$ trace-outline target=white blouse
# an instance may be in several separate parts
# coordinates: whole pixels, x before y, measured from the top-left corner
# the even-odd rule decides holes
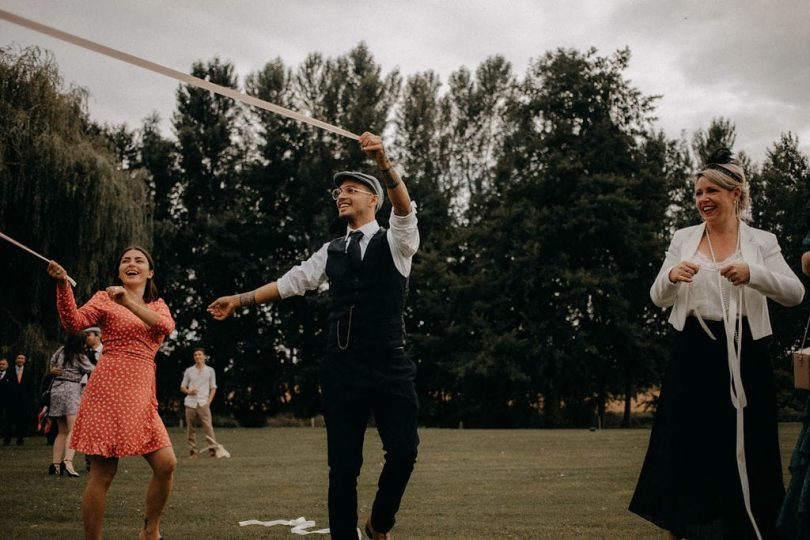
[[[724,260],[715,263],[707,256],[699,250],[688,260],[700,266],[700,270],[694,275],[690,286],[688,301],[688,312],[693,315],[700,315],[704,320],[723,321],[723,306],[728,310],[731,292],[736,292],[736,288],[730,281],[719,275],[720,269],[734,262],[742,262],[742,256],[739,250],[734,253]],[[743,305],[738,307],[742,315],[746,316],[744,301]]]

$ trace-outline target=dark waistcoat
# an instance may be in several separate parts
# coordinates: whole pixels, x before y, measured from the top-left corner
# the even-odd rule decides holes
[[[352,261],[346,251],[346,240],[342,238],[335,239],[328,245],[326,271],[329,280],[330,302],[330,322],[328,344],[329,349],[392,348],[404,346],[404,324],[403,311],[407,291],[408,279],[399,272],[394,264],[385,228],[381,227],[371,238],[361,262]]]

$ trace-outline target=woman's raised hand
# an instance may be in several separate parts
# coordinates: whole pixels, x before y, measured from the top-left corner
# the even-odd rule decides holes
[[[51,260],[48,265],[47,270],[49,276],[56,280],[60,285],[68,285],[68,275],[64,268],[55,261]]]
[[[750,283],[750,269],[748,264],[744,262],[736,262],[719,269],[720,274],[731,282],[734,286],[744,285]]]
[[[106,292],[111,300],[119,305],[126,306],[129,301],[129,297],[126,290],[124,286],[111,286],[106,288]]]
[[[668,277],[671,283],[684,282],[691,283],[695,274],[700,270],[700,266],[690,261],[681,261],[670,270]]]

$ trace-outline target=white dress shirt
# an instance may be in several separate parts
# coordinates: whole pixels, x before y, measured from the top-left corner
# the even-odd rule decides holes
[[[194,408],[207,405],[211,388],[217,388],[215,370],[211,367],[206,365],[200,370],[195,365],[185,369],[182,385],[189,389],[197,389],[197,394],[187,394],[184,400],[184,406]]]
[[[416,210],[416,203],[411,201],[411,212],[404,216],[397,216],[392,209],[386,234],[395,267],[404,277],[408,277],[411,271],[412,263],[412,258],[418,249],[420,239],[417,225]],[[281,298],[304,295],[308,290],[317,289],[327,278],[326,274],[327,252],[330,242],[325,243],[319,250],[308,259],[290,270],[277,280],[277,285]],[[364,232],[360,241],[361,259],[364,256],[371,237],[378,232],[380,226],[375,219],[356,230]],[[347,227],[345,238],[354,230]]]

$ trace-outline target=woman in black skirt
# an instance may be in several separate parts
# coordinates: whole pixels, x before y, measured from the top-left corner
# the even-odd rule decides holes
[[[674,232],[665,260],[651,290],[652,301],[659,307],[672,307],[669,321],[677,331],[668,368],[665,374],[646,458],[629,509],[667,531],[668,538],[776,539],[775,523],[784,494],[778,438],[774,382],[765,338],[771,334],[767,298],[789,307],[801,303],[805,288],[782,257],[775,235],[749,226],[742,220],[750,205],[744,172],[726,149],[716,152],[695,178],[695,204],[704,223]]]

